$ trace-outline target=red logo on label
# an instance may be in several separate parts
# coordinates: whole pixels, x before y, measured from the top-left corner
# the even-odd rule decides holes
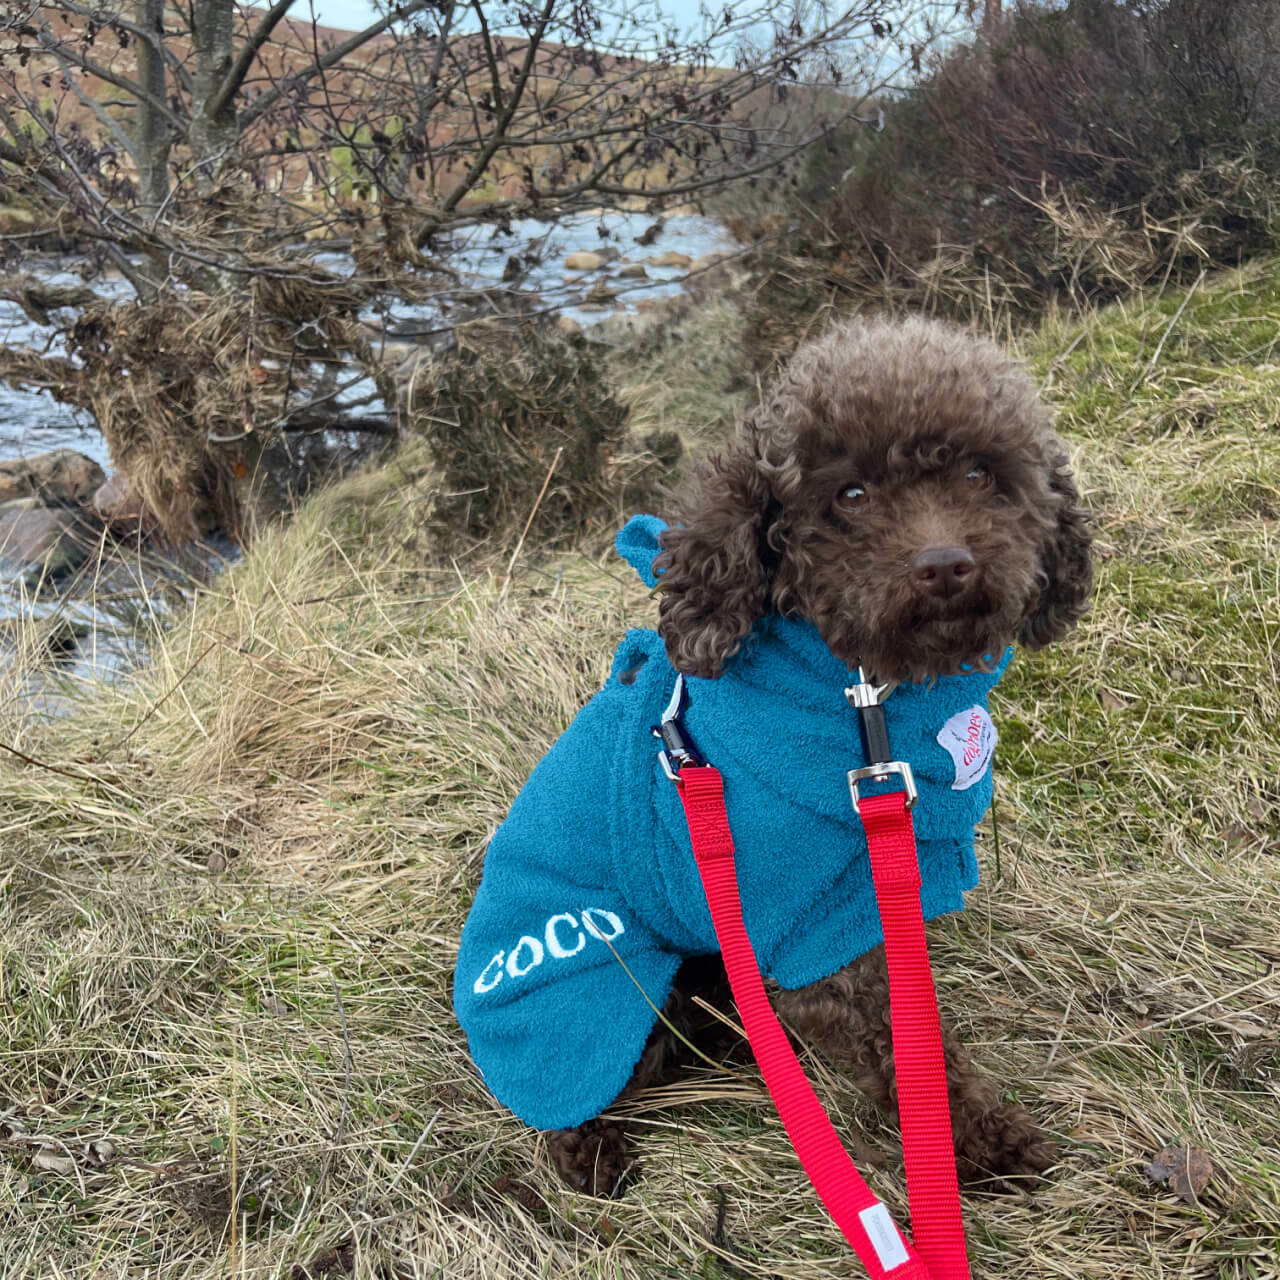
[[[981,732],[983,725],[983,721],[980,711],[975,708],[970,717],[964,742],[963,761],[965,766],[970,766],[977,760],[981,753]]]

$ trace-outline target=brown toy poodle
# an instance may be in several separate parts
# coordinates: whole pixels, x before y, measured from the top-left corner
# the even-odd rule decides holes
[[[1062,445],[1026,371],[992,344],[950,325],[915,318],[904,322],[855,319],[800,349],[742,425],[738,443],[699,475],[662,538],[660,630],[672,666],[690,675],[715,679],[762,616],[777,614],[812,622],[835,657],[884,681],[928,681],[1000,653],[1012,640],[1034,649],[1063,637],[1085,610],[1091,582],[1090,533]],[[879,946],[830,976],[797,990],[774,989],[775,1010],[792,1033],[828,1051],[887,1114],[895,1115],[896,1094],[884,949]],[[953,1127],[961,1181],[988,1186],[1036,1177],[1051,1165],[1055,1149],[1022,1106],[1004,1104],[952,1033],[943,1027]],[[547,1135],[552,1157],[570,1185],[605,1194],[618,1190],[632,1164],[630,1142],[620,1121],[600,1118]],[[695,994],[732,1008],[719,956],[685,961],[664,1011],[666,1021],[705,1052],[734,1053],[721,1025],[699,1014]],[[678,1036],[659,1022],[625,1092],[664,1080],[693,1057]]]

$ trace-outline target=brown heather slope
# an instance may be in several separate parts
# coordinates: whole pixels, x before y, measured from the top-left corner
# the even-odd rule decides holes
[[[350,148],[382,133],[392,139],[413,128],[414,82],[425,64],[399,35],[384,32],[280,100],[251,126],[242,141],[242,154],[263,186],[309,189],[329,175],[336,159],[342,194],[351,190]],[[625,116],[666,119],[701,88],[733,74],[721,68],[660,67],[635,59],[547,42],[539,51],[526,101],[545,107],[542,135],[590,105],[593,118],[604,109],[613,123]],[[78,133],[99,145],[111,145],[111,134],[97,113],[102,111],[127,134],[132,132],[134,107],[125,90],[85,70],[74,70],[74,86],[66,82],[53,55],[38,51],[31,37],[0,42],[22,98],[0,89],[0,102],[21,116],[27,104],[56,122],[59,134]],[[468,164],[477,121],[487,126],[490,76],[478,34],[454,37],[452,62],[475,69],[456,80],[433,115],[423,141],[428,163],[409,176],[408,198],[430,201],[437,190],[448,190]],[[287,17],[276,26],[241,88],[241,109],[300,73],[354,33]],[[111,15],[94,22],[50,4],[38,7],[53,36],[112,75],[133,81],[137,74],[136,40],[127,31],[111,29]],[[532,146],[498,156],[481,195],[515,197],[555,175],[571,179],[589,163],[586,154],[571,148]],[[183,14],[169,11],[165,42],[173,60],[189,74],[195,70],[195,54]],[[741,123],[769,106],[769,91],[758,88],[726,111],[725,120]],[[514,73],[525,56],[527,42],[495,36],[493,46],[503,71]],[[190,96],[171,68],[168,79],[168,104],[181,119],[190,116]],[[241,5],[237,15],[236,48],[243,47],[265,11]],[[657,157],[645,173],[655,182],[670,181],[692,166]],[[116,148],[116,161],[125,173],[133,171],[128,156]],[[12,53],[25,45],[29,56],[17,68]],[[601,98],[602,81],[617,81],[618,89]]]

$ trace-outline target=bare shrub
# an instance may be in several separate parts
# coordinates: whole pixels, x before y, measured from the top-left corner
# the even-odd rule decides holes
[[[763,290],[762,305],[804,316],[833,298],[906,304],[1000,327],[1019,316],[1040,314],[1053,300],[1102,301],[1154,281],[1188,279],[1208,265],[1233,265],[1272,246],[1279,187],[1273,176],[1280,161],[1280,100],[1273,86],[1280,57],[1280,7],[1272,0],[1076,0],[1067,6],[1020,3],[968,44],[935,59],[914,88],[887,105],[884,131],[864,141],[864,154],[811,220],[805,237]],[[762,354],[795,343],[786,333],[771,336],[763,316],[754,325]]]
[[[441,544],[448,550],[507,544],[525,534],[534,542],[562,541],[581,534],[647,493],[679,452],[679,441],[653,440],[653,448],[629,445],[625,435],[629,411],[609,383],[601,355],[579,335],[564,337],[537,323],[478,322],[458,328],[456,346],[430,366],[416,382],[409,414],[414,427],[426,435],[440,471],[432,512]]]
[[[31,347],[0,333],[0,381],[44,389],[101,422],[116,466],[125,471],[173,536],[192,522],[191,502],[209,502],[230,533],[246,533],[239,473],[266,469],[269,455],[309,450],[322,432],[360,433],[378,443],[399,435],[398,405],[378,339],[398,337],[388,313],[397,303],[432,304],[440,317],[491,313],[493,280],[477,277],[464,258],[480,228],[506,234],[529,218],[547,224],[601,209],[662,209],[769,175],[856,114],[860,101],[894,77],[910,30],[940,30],[928,17],[944,0],[871,0],[798,14],[786,0],[760,0],[707,12],[680,33],[653,8],[552,0],[532,6],[461,0],[410,0],[383,8],[354,34],[318,26],[287,0],[263,10],[225,0],[166,6],[158,0],[111,0],[93,6],[0,0],[0,194],[7,203],[0,243],[0,295],[47,332]],[[76,248],[83,285],[58,290],[11,283],[26,247]],[[360,396],[371,381],[380,391],[354,406],[333,392],[339,370]],[[507,293],[531,292],[517,270]]]

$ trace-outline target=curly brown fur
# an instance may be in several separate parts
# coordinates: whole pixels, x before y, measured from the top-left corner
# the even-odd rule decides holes
[[[678,1077],[698,1057],[720,1062],[743,1058],[747,1042],[732,1033],[722,1020],[706,1013],[696,1000],[703,999],[715,1009],[731,1009],[731,992],[719,955],[688,958],[682,965],[670,994],[633,1073],[619,1099]],[[572,1187],[597,1195],[614,1196],[639,1172],[627,1128],[620,1120],[596,1118],[574,1129],[548,1131],[545,1135],[549,1152],[560,1175]]]
[[[745,420],[737,448],[709,465],[663,540],[660,626],[673,665],[690,674],[714,678],[736,651],[758,617],[774,611],[814,622],[834,655],[885,680],[923,680],[1000,653],[1013,638],[1036,648],[1063,636],[1085,609],[1091,581],[1090,531],[1059,440],[1026,372],[992,344],[937,321],[847,322],[797,353],[756,412]],[[974,562],[961,593],[944,598],[921,589],[919,556],[937,548],[965,550]]]
[[[888,975],[882,945],[825,979],[804,988],[778,991],[773,1002],[780,1017],[801,1039],[821,1045],[847,1065],[854,1083],[888,1114],[897,1118],[897,1088],[892,1046]],[[959,1180],[968,1186],[1011,1186],[1036,1180],[1054,1163],[1054,1147],[1021,1106],[1001,1104],[992,1085],[979,1072],[955,1034],[943,1026],[943,1044]]]
[[[745,419],[737,448],[709,464],[662,541],[660,627],[673,666],[710,679],[720,674],[759,618],[773,611],[809,620],[836,656],[885,680],[925,680],[998,657],[1012,640],[1037,648],[1064,636],[1086,608],[1091,581],[1090,530],[1061,444],[1026,372],[993,345],[940,322],[847,322],[797,353],[756,412]],[[857,1084],[891,1115],[897,1104],[884,951],[879,947],[823,981],[775,996],[778,1012],[795,1034],[822,1045],[845,1062]],[[1054,1161],[1054,1148],[1023,1108],[1002,1103],[951,1032],[943,1034],[958,1171],[967,1185],[1007,1186],[1038,1178]],[[548,1136],[554,1159],[571,1184],[610,1194],[632,1168],[629,1139],[616,1121],[596,1121]],[[659,1024],[625,1092],[629,1094],[665,1077],[688,1056],[676,1038]],[[681,1025],[691,1011],[685,984],[708,975],[685,964],[666,1010]]]

